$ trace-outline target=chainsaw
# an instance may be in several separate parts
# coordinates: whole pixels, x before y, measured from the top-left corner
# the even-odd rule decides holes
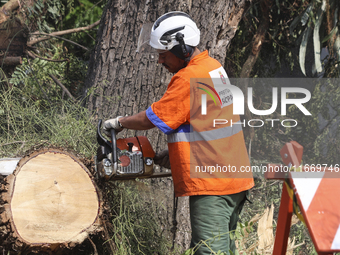
[[[155,153],[147,137],[143,136],[139,136],[127,138],[116,139],[116,131],[113,129],[110,130],[111,136],[111,141],[107,140],[101,133],[101,128],[102,120],[99,120],[97,128],[97,141],[100,146],[97,150],[97,154],[95,157],[95,170],[98,179],[111,180],[120,180],[140,178],[152,178],[167,177],[171,176],[171,172],[159,173],[154,173],[154,159]]]
[[[116,133],[114,129],[110,129],[111,137],[111,141],[108,141],[101,133],[101,128],[102,120],[99,120],[97,130],[97,141],[100,146],[97,151],[97,155],[94,157],[96,177],[101,180],[122,180],[140,178],[147,178],[170,177],[172,172],[154,172],[154,159],[155,153],[147,137],[143,136],[139,136],[121,139],[116,139]],[[0,158],[0,175],[8,175],[12,174],[21,158]]]

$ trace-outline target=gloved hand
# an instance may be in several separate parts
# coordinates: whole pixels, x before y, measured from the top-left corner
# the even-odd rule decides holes
[[[119,124],[119,119],[123,117],[121,116],[119,116],[113,119],[106,120],[103,125],[103,131],[107,136],[111,137],[110,129],[114,129],[116,132],[117,133],[123,130],[123,129]]]
[[[154,163],[159,165],[160,166],[170,169],[171,169],[170,161],[169,158],[169,154],[168,150],[163,150],[163,151],[156,153],[156,154],[154,158]]]

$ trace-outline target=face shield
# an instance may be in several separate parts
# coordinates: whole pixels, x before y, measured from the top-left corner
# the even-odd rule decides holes
[[[136,52],[142,54],[157,54],[166,52],[168,50],[162,49],[157,49],[150,46],[151,34],[152,28],[154,24],[152,23],[144,23],[142,27],[139,35]]]
[[[137,48],[136,52],[142,54],[155,54],[157,53],[156,50],[151,47],[149,43],[150,41],[151,30],[153,25],[153,23],[146,23],[142,26],[138,39]]]

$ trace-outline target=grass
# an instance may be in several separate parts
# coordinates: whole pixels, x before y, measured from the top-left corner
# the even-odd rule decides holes
[[[155,200],[150,199],[153,195],[151,190],[146,183],[139,181],[118,181],[107,183],[105,190],[109,192],[108,195],[112,198],[109,199],[112,216],[112,225],[114,232],[111,238],[115,245],[113,254],[123,255],[136,254],[170,254],[170,241],[164,237],[163,238],[159,220],[158,209],[159,204]]]
[[[87,157],[91,157],[95,151],[97,146],[95,138],[95,132],[96,128],[93,116],[84,108],[78,103],[60,99],[55,101],[54,105],[50,105],[45,102],[39,103],[31,97],[32,95],[27,94],[16,86],[4,91],[0,95],[0,157],[11,157],[22,156],[25,152],[35,146],[42,146],[42,145],[68,148]]]

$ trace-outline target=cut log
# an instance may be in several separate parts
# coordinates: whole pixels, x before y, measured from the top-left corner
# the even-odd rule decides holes
[[[22,58],[20,57],[7,57],[4,59],[0,57],[0,64],[3,65],[12,66],[16,66],[22,64]]]
[[[6,178],[7,184],[2,195],[2,200],[8,202],[5,205],[5,210],[1,215],[1,221],[9,224],[11,231],[11,236],[15,238],[16,242],[20,246],[16,248],[24,247],[34,251],[56,251],[63,248],[70,248],[82,243],[87,238],[89,234],[95,234],[101,230],[100,215],[102,211],[101,206],[101,196],[90,172],[80,161],[77,157],[72,154],[62,150],[49,148],[37,151],[27,156],[20,160],[13,174]]]
[[[20,2],[17,0],[10,0],[0,8],[0,23],[2,23],[8,19],[10,18],[12,12],[20,6]]]

